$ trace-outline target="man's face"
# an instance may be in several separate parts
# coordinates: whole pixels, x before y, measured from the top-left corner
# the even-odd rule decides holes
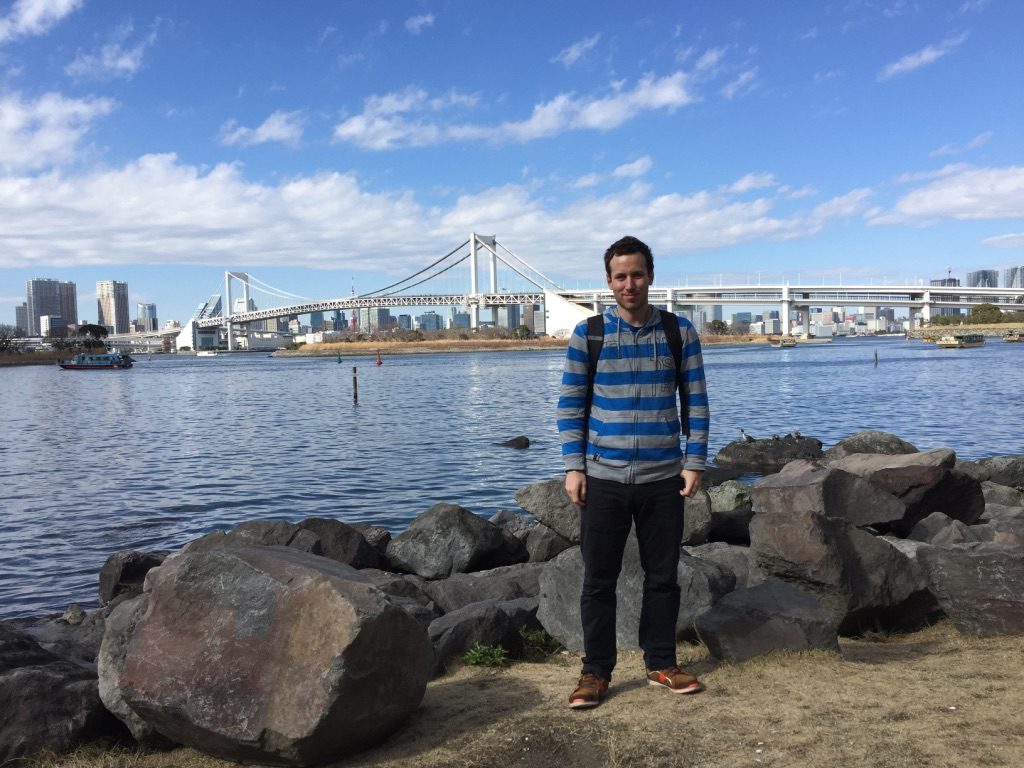
[[[638,253],[613,256],[609,263],[610,274],[607,279],[608,285],[614,295],[617,304],[624,310],[631,313],[645,308],[648,303],[648,290],[654,275],[648,273],[646,261],[643,255]]]

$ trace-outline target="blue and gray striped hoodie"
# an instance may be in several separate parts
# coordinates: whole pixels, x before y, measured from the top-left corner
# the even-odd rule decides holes
[[[604,339],[594,383],[591,411],[584,447],[584,426],[588,373],[587,321],[576,326],[569,342],[558,404],[558,425],[566,471],[581,470],[591,476],[629,484],[648,483],[678,475],[681,469],[705,469],[709,423],[709,412],[700,342],[697,332],[685,317],[678,318],[682,340],[682,371],[688,405],[688,435],[685,452],[680,448],[680,418],[675,385],[675,362],[661,322],[661,312],[654,307],[646,324],[637,328],[620,319],[614,307],[604,313]]]

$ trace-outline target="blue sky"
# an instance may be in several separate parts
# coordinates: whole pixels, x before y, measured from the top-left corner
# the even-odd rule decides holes
[[[1016,0],[597,2],[251,2],[84,0],[0,0],[0,322],[12,323],[28,278],[50,277],[78,283],[81,319],[95,319],[95,281],[127,280],[131,302],[156,302],[161,320],[188,318],[198,303],[223,284],[224,269],[247,271],[272,285],[304,297],[329,298],[376,289],[425,266],[476,233],[495,234],[504,245],[566,287],[600,285],[603,248],[626,232],[645,239],[656,252],[656,284],[732,282],[907,282],[1024,264],[1024,4]]]

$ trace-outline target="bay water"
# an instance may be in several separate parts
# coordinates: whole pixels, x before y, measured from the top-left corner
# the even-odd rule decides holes
[[[558,351],[391,355],[378,367],[371,357],[277,358],[251,353],[206,357],[155,355],[127,371],[77,372],[37,365],[0,369],[0,619],[60,612],[72,601],[89,608],[97,604],[97,573],[108,555],[121,549],[172,550],[205,533],[254,519],[299,520],[312,515],[380,525],[396,534],[435,502],[458,503],[487,518],[501,508],[517,509],[512,495],[522,486],[562,474],[555,411],[564,352]],[[1018,410],[1024,345],[991,340],[978,349],[948,350],[899,337],[846,339],[779,350],[760,345],[705,347],[705,362],[712,413],[710,457],[744,430],[756,438],[799,431],[829,445],[861,429],[891,431],[921,449],[952,447],[960,458],[1024,453],[1024,431]],[[517,435],[528,436],[531,446],[521,451],[494,444]],[[353,367],[358,371],[358,403],[353,400]]]

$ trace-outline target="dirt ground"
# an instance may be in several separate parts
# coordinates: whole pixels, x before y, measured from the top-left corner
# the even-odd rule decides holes
[[[608,699],[596,710],[569,710],[566,702],[579,670],[578,658],[561,653],[545,663],[518,663],[500,670],[466,666],[430,683],[418,712],[382,746],[332,764],[338,768],[657,768],[671,766],[702,768],[844,766],[871,768],[1024,767],[1024,637],[965,638],[946,622],[915,634],[841,641],[842,655],[814,652],[774,654],[737,665],[713,663],[702,646],[680,646],[680,662],[703,678],[707,691],[685,697],[646,685],[641,657],[635,653],[622,653]],[[230,765],[185,748],[157,754],[84,748],[73,754],[32,763],[42,768],[224,768]]]

